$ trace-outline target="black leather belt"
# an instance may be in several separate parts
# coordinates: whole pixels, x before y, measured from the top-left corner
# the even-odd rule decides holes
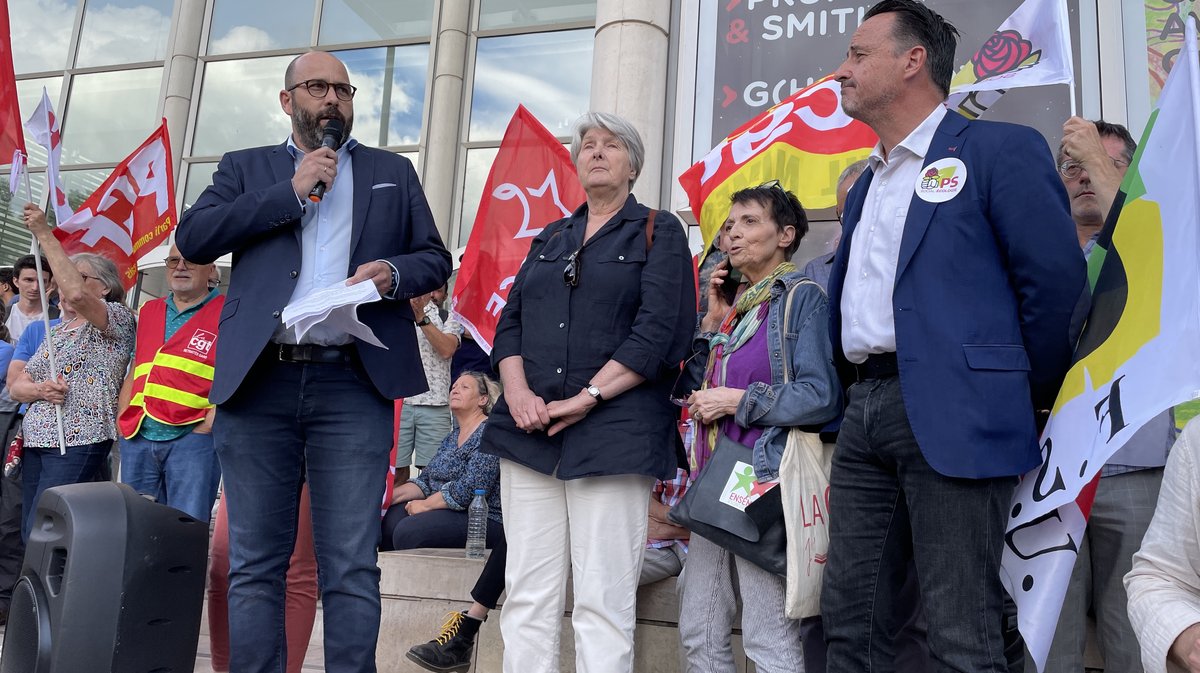
[[[895,351],[890,353],[870,354],[863,363],[854,365],[856,380],[860,382],[865,380],[890,378],[899,375],[898,363]]]
[[[270,343],[266,352],[271,358],[283,362],[329,364],[348,364],[353,362],[355,350],[352,345],[340,346],[324,346],[308,344],[284,344]]]

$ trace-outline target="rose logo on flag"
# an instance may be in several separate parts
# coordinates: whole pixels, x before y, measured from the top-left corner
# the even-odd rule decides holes
[[[1013,88],[1073,82],[1070,32],[1065,3],[1061,0],[1025,0],[988,38],[967,63],[957,70],[951,81],[949,107],[975,119],[996,101],[1004,90]],[[966,94],[980,91],[1002,92],[973,98],[968,104],[963,98]]]
[[[971,59],[976,79],[981,80],[1034,66],[1040,61],[1041,50],[1034,51],[1032,42],[1024,37],[1016,29],[997,30],[980,48]]]

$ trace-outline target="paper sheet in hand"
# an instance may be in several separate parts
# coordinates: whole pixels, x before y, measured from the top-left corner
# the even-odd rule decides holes
[[[285,307],[282,314],[285,327],[296,329],[297,338],[302,338],[313,326],[320,324],[344,332],[370,344],[383,348],[387,348],[374,334],[372,330],[357,319],[357,307],[362,304],[378,301],[382,298],[373,282],[365,281],[349,286],[343,281],[316,291]]]

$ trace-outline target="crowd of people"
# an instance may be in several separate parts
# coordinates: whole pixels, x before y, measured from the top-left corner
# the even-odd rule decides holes
[[[407,658],[432,671],[468,671],[482,624],[500,604],[505,672],[558,672],[564,610],[571,612],[576,671],[633,671],[638,586],[678,575],[680,650],[686,672],[732,672],[738,614],[744,651],[759,671],[1031,671],[999,576],[1004,532],[1017,479],[1042,461],[1038,440],[1091,304],[1084,269],[1137,147],[1124,126],[1071,117],[1055,157],[1032,128],[966,119],[945,107],[958,31],[915,0],[882,0],[866,12],[837,71],[845,113],[873,128],[880,143],[837,178],[838,248],[800,267],[792,260],[810,226],[804,206],[776,180],[738,190],[698,275],[679,219],[634,198],[647,153],[637,129],[618,115],[589,111],[574,126],[570,149],[587,201],[534,237],[501,314],[489,358],[444,307],[451,264],[410,161],[352,138],[354,88],[343,63],[328,52],[308,52],[288,64],[279,101],[293,129],[283,144],[226,153],[207,188],[182,218],[165,264],[170,293],[131,312],[115,264],[95,254],[66,255],[37,206],[26,205],[23,219],[43,251],[0,272],[5,311],[0,352],[8,376],[0,398],[0,437],[19,459],[0,490],[0,616],[4,616],[41,492],[56,486],[112,478],[204,522],[216,511],[208,589],[213,668],[241,673],[299,672],[321,601],[327,671],[374,672],[381,613],[379,551],[465,546],[471,497],[486,494],[488,555],[465,610],[451,614],[433,640],[413,646]],[[1089,614],[1107,671],[1200,671],[1199,424],[1189,424],[1177,441],[1176,418],[1169,409],[1138,432],[1104,467],[1047,663],[1048,672],[1082,672]],[[715,456],[743,455],[747,494],[761,495],[779,480],[793,427],[837,438],[828,475],[829,541],[818,615],[789,619],[787,573],[709,531],[689,531],[673,508],[702,495]],[[285,305],[340,281],[373,284],[382,300],[358,307],[382,347],[325,324],[300,334],[280,321]],[[950,188],[921,181],[931,165],[955,167],[962,179]],[[230,252],[235,259],[226,295],[215,259]],[[335,120],[343,131],[332,148],[322,137]],[[119,441],[119,475],[109,457]]]

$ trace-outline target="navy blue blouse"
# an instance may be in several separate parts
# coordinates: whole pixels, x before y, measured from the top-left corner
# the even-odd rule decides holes
[[[496,457],[482,453],[478,449],[487,421],[483,421],[462,445],[458,445],[459,428],[455,426],[443,440],[437,452],[426,468],[415,478],[410,481],[418,486],[426,497],[440,491],[450,509],[462,511],[468,508],[474,496],[474,489],[486,489],[489,508],[489,519],[502,523],[499,483],[499,463]]]
[[[669,394],[690,343],[695,324],[696,302],[693,267],[683,226],[669,211],[658,211],[650,245],[646,239],[649,210],[630,196],[624,206],[583,245],[588,213],[586,203],[568,218],[551,223],[536,237],[511,290],[499,322],[492,352],[493,367],[509,356],[521,355],[529,388],[547,403],[576,396],[611,358],[645,377],[645,382],[594,407],[584,419],[551,438],[544,431],[527,433],[517,428],[503,397],[494,408],[480,450],[564,479],[621,474],[637,474],[670,479],[678,466],[674,450],[678,408],[670,403]],[[564,271],[572,254],[577,255],[578,283],[573,287],[564,282]]]

